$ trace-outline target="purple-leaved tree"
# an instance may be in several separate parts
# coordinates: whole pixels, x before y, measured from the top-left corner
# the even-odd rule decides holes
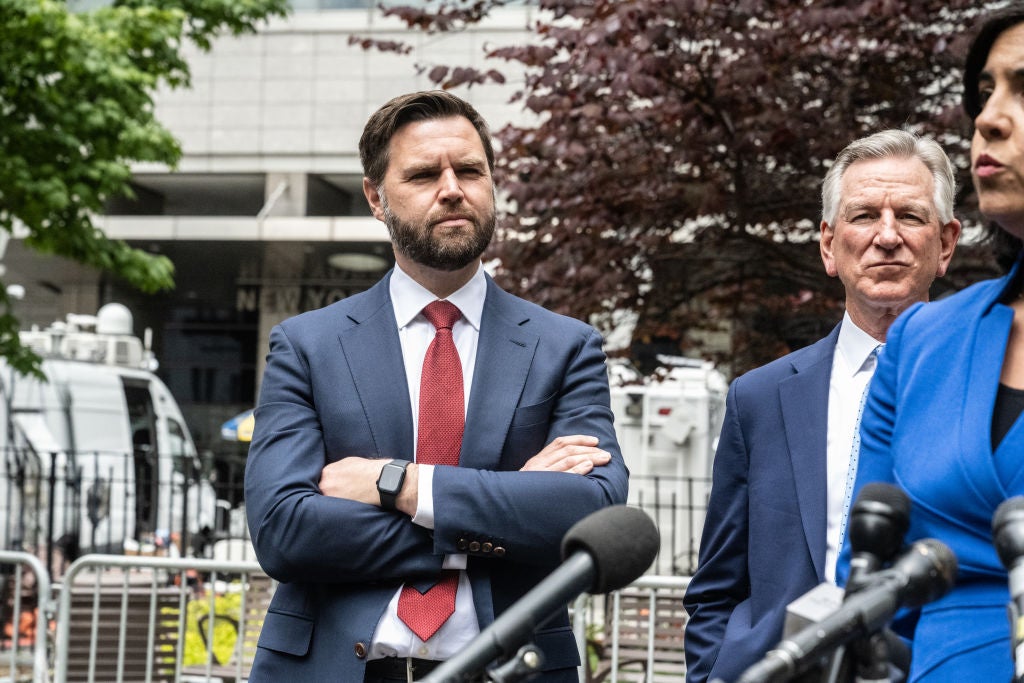
[[[966,158],[969,124],[959,110],[960,67],[970,25],[982,9],[972,0],[755,1],[661,0],[540,0],[530,44],[492,48],[488,53],[526,70],[523,86],[509,87],[509,98],[538,115],[537,123],[498,130],[501,150],[497,179],[512,208],[503,215],[492,255],[500,259],[501,284],[550,308],[581,318],[607,322],[612,311],[634,312],[633,354],[640,359],[651,349],[708,357],[736,374],[822,336],[841,316],[842,289],[824,274],[817,247],[821,180],[833,156],[852,139],[892,126],[937,136],[961,170],[961,217],[972,217]],[[502,0],[386,7],[385,11],[424,31],[456,31],[487,16]],[[962,245],[952,273],[935,287],[937,293],[993,273],[995,265],[984,249]],[[418,64],[442,88],[503,81],[503,74],[456,65]],[[406,46],[357,38],[365,47],[401,51]]]

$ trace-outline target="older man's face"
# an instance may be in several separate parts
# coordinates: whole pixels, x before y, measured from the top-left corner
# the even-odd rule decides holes
[[[841,280],[846,290],[848,310],[853,314],[898,313],[916,301],[926,301],[931,283],[946,272],[960,229],[959,221],[941,224],[934,201],[934,179],[925,164],[917,158],[883,158],[856,162],[847,169],[841,180],[841,197],[834,227],[822,221],[820,248],[827,273]]]

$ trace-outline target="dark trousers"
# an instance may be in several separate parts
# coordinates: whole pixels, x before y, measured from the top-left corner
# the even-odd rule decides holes
[[[364,683],[390,683],[405,682],[409,680],[408,673],[409,660],[405,658],[392,657],[368,661],[363,679]],[[412,680],[419,680],[423,678],[431,671],[439,666],[442,662],[412,658],[411,662],[412,668]]]

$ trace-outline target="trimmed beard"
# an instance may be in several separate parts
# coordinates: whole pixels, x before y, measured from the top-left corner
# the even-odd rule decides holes
[[[462,269],[480,257],[493,237],[496,221],[494,209],[481,221],[476,218],[472,219],[473,229],[471,235],[465,238],[442,240],[433,238],[431,222],[425,220],[419,224],[403,221],[391,211],[385,195],[378,190],[385,221],[394,249],[419,264],[432,269],[450,272]]]

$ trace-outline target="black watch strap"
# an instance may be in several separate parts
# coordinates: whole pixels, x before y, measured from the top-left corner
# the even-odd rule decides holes
[[[401,491],[410,461],[396,459],[384,465],[376,483],[380,499],[381,507],[386,510],[395,510],[397,497]]]

